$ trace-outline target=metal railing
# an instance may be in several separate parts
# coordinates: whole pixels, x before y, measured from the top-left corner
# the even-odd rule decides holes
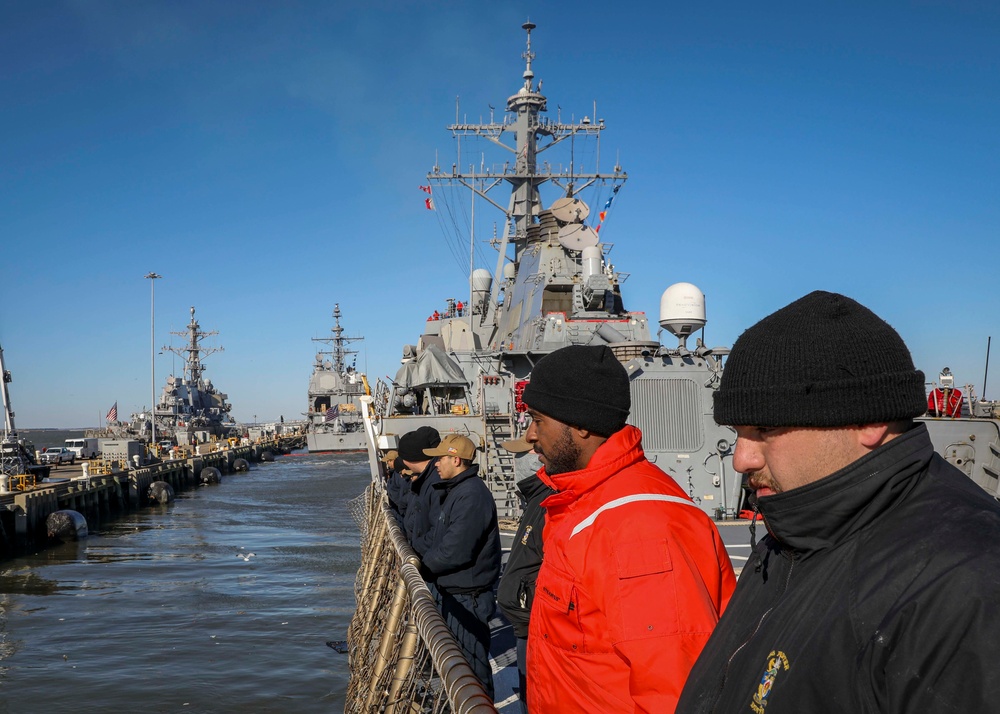
[[[357,607],[348,631],[350,677],[344,714],[367,714],[373,712],[392,714],[444,713],[469,714],[495,714],[496,708],[472,670],[438,610],[431,594],[419,572],[419,559],[407,542],[392,513],[382,484],[375,480],[349,507],[361,531],[362,558],[355,585]]]

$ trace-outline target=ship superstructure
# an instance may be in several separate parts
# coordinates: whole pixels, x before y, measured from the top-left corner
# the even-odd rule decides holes
[[[345,337],[341,321],[342,314],[338,302],[333,311],[334,325],[329,336],[312,340],[328,345],[330,349],[319,351],[316,355],[308,387],[307,434],[306,440],[308,452],[352,452],[365,451],[367,447],[360,408],[359,398],[368,392],[365,375],[356,370],[356,357],[348,365],[348,357],[357,354],[357,350],[349,349],[350,342],[361,341],[363,337]]]
[[[499,252],[494,273],[482,268],[471,271],[468,304],[450,297],[430,316],[415,344],[404,346],[401,368],[392,383],[379,383],[373,402],[375,451],[391,448],[401,435],[426,423],[443,432],[468,433],[482,448],[481,469],[495,496],[501,516],[516,517],[520,512],[511,457],[499,444],[524,432],[528,423],[520,398],[535,362],[547,353],[571,344],[607,344],[624,364],[632,380],[633,411],[629,421],[643,430],[646,455],[676,479],[700,507],[717,517],[736,513],[742,480],[730,466],[734,432],[713,422],[711,395],[718,384],[727,348],[707,348],[699,337],[690,349],[686,341],[705,325],[704,294],[689,282],[672,285],[663,295],[659,325],[678,337],[677,347],[669,347],[652,338],[646,313],[627,309],[621,289],[627,277],[609,261],[611,229],[606,218],[628,176],[617,163],[609,171],[600,170],[600,138],[605,120],[587,116],[569,123],[544,117],[549,103],[534,75],[531,33],[535,26],[526,22],[527,42],[522,84],[507,100],[504,118],[478,124],[456,123],[447,127],[460,144],[476,139],[504,155],[494,163],[483,159],[465,170],[457,161],[448,171],[436,165],[427,176],[437,208],[460,188],[472,192],[474,201],[500,209],[505,227],[494,242]],[[503,187],[510,196],[493,198]],[[596,150],[584,151],[585,144],[596,144]]]
[[[218,391],[211,381],[205,378],[204,358],[212,354],[223,351],[224,347],[206,347],[201,343],[204,338],[217,335],[217,331],[204,331],[195,317],[195,307],[190,307],[190,320],[185,330],[170,333],[187,339],[183,347],[164,346],[162,350],[173,352],[184,359],[184,367],[182,376],[169,375],[154,410],[157,437],[173,438],[178,445],[208,442],[213,437],[219,438],[233,435],[236,430],[236,424],[230,414],[232,407],[228,400],[228,395]]]

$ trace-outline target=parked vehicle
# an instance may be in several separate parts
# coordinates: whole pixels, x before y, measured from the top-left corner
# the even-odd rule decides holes
[[[99,444],[97,438],[79,438],[75,439],[67,439],[64,445],[80,459],[94,459],[100,452]]]
[[[39,455],[39,460],[41,464],[56,464],[67,463],[71,464],[75,463],[76,455],[73,451],[65,447],[50,447]]]

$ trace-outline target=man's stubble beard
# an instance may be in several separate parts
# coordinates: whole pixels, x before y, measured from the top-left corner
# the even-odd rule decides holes
[[[546,473],[552,475],[570,472],[577,470],[579,461],[582,451],[572,438],[569,426],[565,426],[560,436],[554,445],[549,449],[549,453],[542,453],[547,462],[545,466]]]

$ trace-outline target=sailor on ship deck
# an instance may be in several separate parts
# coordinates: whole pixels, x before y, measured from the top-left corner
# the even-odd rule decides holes
[[[666,473],[645,459],[639,429],[626,424],[631,405],[628,373],[609,348],[574,345],[552,352],[537,363],[522,397],[533,419],[525,435],[544,465],[538,476],[557,493],[545,499],[544,556],[536,583],[536,595],[529,624],[527,669],[529,709],[534,712],[673,712],[688,672],[714,628],[736,583],[732,568],[716,526]]]

